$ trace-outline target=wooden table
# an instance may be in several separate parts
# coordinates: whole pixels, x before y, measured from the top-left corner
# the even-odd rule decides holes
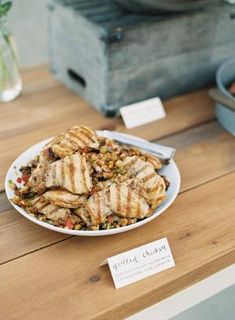
[[[13,102],[1,105],[0,130],[0,189],[0,283],[1,319],[103,319],[121,319],[163,299],[234,263],[235,259],[235,139],[223,130],[214,119],[213,106],[207,95],[207,90],[197,92],[178,97],[164,102],[167,114],[166,118],[132,130],[126,130],[120,119],[105,119],[74,94],[53,79],[48,73],[45,67],[25,71],[23,75],[24,89],[22,96]],[[73,125],[81,123],[97,129],[106,128],[125,132],[172,146],[177,149],[176,160],[181,172],[182,182],[180,193],[173,205],[163,214],[152,222],[138,229],[118,235],[96,238],[74,237],[53,232],[35,225],[18,214],[7,201],[4,191],[4,178],[8,167],[18,154],[28,147]],[[108,267],[98,267],[105,258],[163,237],[168,238],[176,263],[175,267],[118,290],[115,290]]]

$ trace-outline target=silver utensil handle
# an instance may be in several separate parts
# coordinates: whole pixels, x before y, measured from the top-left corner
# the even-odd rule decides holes
[[[217,89],[211,89],[209,92],[209,96],[214,99],[217,103],[219,103],[225,107],[233,111],[235,111],[235,101],[226,96],[221,92]]]
[[[140,138],[136,138],[126,134],[118,133],[110,131],[104,130],[101,135],[111,139],[113,139],[121,143],[138,147],[145,151],[155,154],[158,157],[163,160],[169,160],[173,158],[175,154],[176,150],[173,148],[165,146],[158,144],[152,143]]]

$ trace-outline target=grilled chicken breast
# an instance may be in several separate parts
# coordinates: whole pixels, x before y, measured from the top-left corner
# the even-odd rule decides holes
[[[54,159],[54,155],[53,155],[51,147],[54,145],[59,143],[63,137],[65,133],[62,133],[53,138],[50,142],[45,145],[40,153],[39,158],[39,163],[44,163],[51,162],[52,158]]]
[[[144,186],[146,191],[147,197],[151,203],[152,207],[156,207],[158,205],[164,200],[166,196],[166,191],[165,193],[166,186],[164,181],[161,177],[161,176],[156,173],[152,164],[152,163],[144,161],[138,157],[137,156],[133,156],[131,157],[127,157],[124,161],[124,166],[132,170],[136,178],[142,181],[143,181]]]
[[[56,223],[60,223],[60,222],[64,224],[64,222],[68,219],[70,212],[70,210],[68,209],[59,207],[52,204],[49,204],[40,210],[40,213],[44,214],[47,218],[47,219],[51,220]]]
[[[51,220],[57,224],[61,222],[63,223],[64,222],[68,219],[70,212],[70,210],[66,208],[62,208],[58,206],[48,203],[49,202],[42,197],[38,197],[31,201],[31,205],[34,209],[38,210],[36,211],[45,215],[47,219]]]
[[[147,161],[153,165],[154,169],[158,170],[162,168],[162,162],[156,157],[151,154],[147,153],[145,153],[143,154],[147,157]]]
[[[123,217],[132,218],[137,218],[142,219],[147,215],[149,211],[149,207],[139,188],[132,188],[131,185],[131,179],[129,184],[129,181],[119,184],[113,183],[110,187],[110,206],[112,211]],[[136,183],[135,186],[136,187]]]
[[[166,162],[160,160],[153,155],[131,146],[123,145],[104,137],[98,137],[95,132],[85,126],[74,126],[54,138],[46,145],[38,156],[20,168],[22,175],[22,184],[17,183],[12,186],[15,194],[12,201],[42,221],[51,220],[50,223],[57,226],[79,230],[94,230],[121,227],[132,223],[151,215],[166,196],[166,187],[170,185],[165,177],[161,177],[157,172]]]
[[[77,208],[83,204],[86,200],[86,197],[84,196],[76,195],[69,192],[65,190],[49,190],[42,195],[42,199],[56,206],[59,206],[65,208]]]
[[[91,221],[92,225],[94,225],[99,224],[104,222],[106,217],[112,213],[111,209],[110,208],[110,194],[109,189],[104,189],[102,190],[94,193],[88,200],[86,204],[86,207],[90,216]]]
[[[46,188],[55,187],[60,187],[69,191],[75,194],[81,194],[86,193],[92,189],[92,183],[86,158],[78,153],[75,154],[68,156],[62,159],[49,164],[39,164],[37,169],[35,169],[29,180],[29,185],[34,192],[42,193]]]
[[[88,199],[86,206],[91,218],[92,224],[96,224],[103,223],[108,215],[115,213],[122,217],[133,218],[143,218],[148,215],[149,211],[149,207],[144,197],[142,196],[139,188],[133,188],[132,180],[130,180],[119,184],[114,182],[111,186],[95,193]]]
[[[82,206],[78,208],[73,210],[73,213],[80,217],[85,223],[88,226],[92,225],[91,224],[91,216],[90,216],[88,211],[84,206],[83,208]]]
[[[50,161],[50,153],[58,158],[63,158],[78,151],[87,147],[91,149],[99,149],[99,142],[97,137],[94,131],[89,128],[85,126],[75,126],[70,129],[54,138],[49,144],[45,146],[40,155],[40,162]]]

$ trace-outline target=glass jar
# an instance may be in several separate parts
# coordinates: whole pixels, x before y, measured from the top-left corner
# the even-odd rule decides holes
[[[17,97],[21,93],[22,89],[22,82],[20,74],[19,66],[16,54],[16,51],[13,39],[9,31],[6,26],[6,22],[5,17],[1,17],[0,20],[0,102],[5,102],[10,101]]]

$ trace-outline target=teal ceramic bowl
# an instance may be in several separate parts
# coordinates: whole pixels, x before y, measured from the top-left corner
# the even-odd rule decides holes
[[[228,85],[233,81],[235,81],[235,57],[232,58],[224,62],[219,68],[216,74],[216,82],[219,89],[224,95],[235,101],[235,97],[231,95],[227,89]],[[235,111],[230,110],[222,105],[223,104],[216,103],[215,108],[215,113],[218,121],[224,128],[225,129],[233,135],[235,136]]]

